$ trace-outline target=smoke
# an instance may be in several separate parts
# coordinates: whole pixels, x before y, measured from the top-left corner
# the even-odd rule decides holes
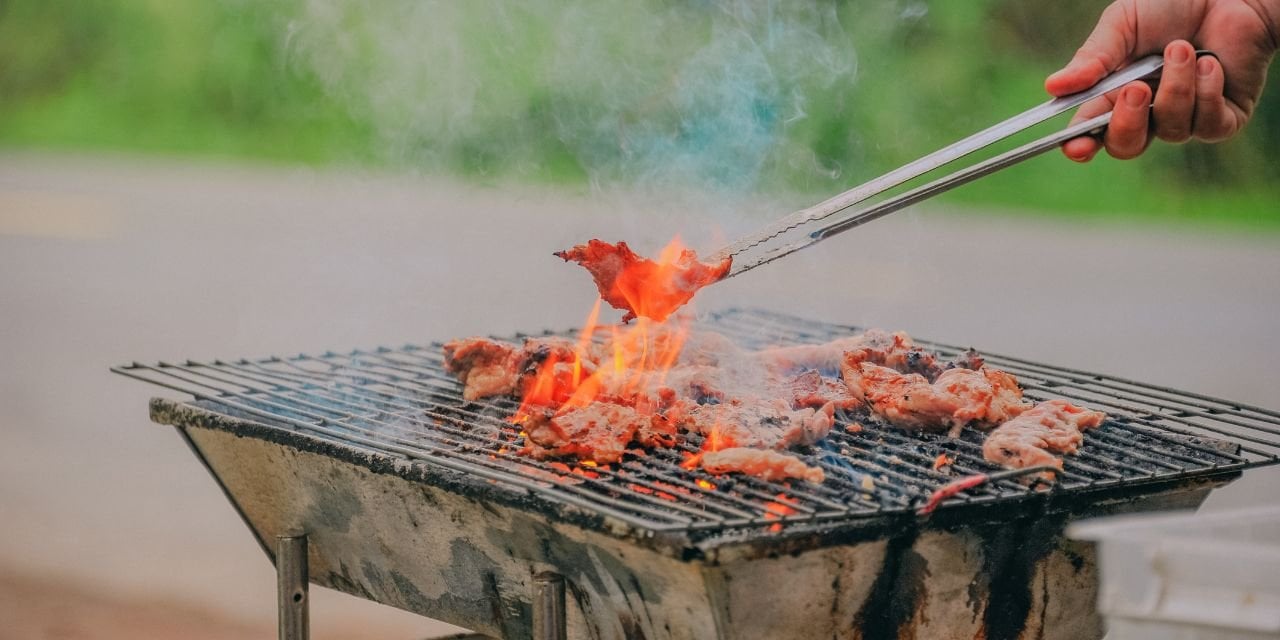
[[[787,2],[780,0],[583,0],[508,2],[497,0],[449,1],[439,0],[299,0],[284,14],[287,52],[292,63],[316,75],[329,95],[344,103],[354,118],[370,126],[390,159],[413,167],[454,169],[474,174],[586,179],[598,186],[622,184],[654,189],[706,189],[739,192],[753,188],[773,169],[809,171],[829,177],[841,170],[817,160],[809,145],[792,140],[788,132],[805,123],[815,102],[851,88],[857,67],[854,47],[831,2]]]

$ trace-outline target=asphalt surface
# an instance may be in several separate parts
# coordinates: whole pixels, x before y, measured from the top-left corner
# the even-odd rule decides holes
[[[655,250],[678,231],[699,248],[785,210],[787,202],[709,200],[680,194],[574,193],[531,187],[467,186],[435,178],[206,165],[118,158],[0,154],[0,591],[38,601],[67,593],[76,611],[131,611],[126,622],[88,624],[70,636],[49,631],[64,617],[55,607],[12,607],[40,637],[114,637],[168,635],[162,602],[207,613],[201,637],[273,637],[274,579],[269,564],[223,497],[173,432],[147,421],[146,400],[162,391],[110,374],[107,366],[127,362],[295,353],[578,326],[595,296],[585,274],[552,258],[550,252],[592,237],[629,240],[639,250]],[[696,303],[701,311],[751,304],[825,320],[907,330],[923,337],[1280,408],[1280,237],[1062,223],[1009,213],[994,216],[933,209],[900,213],[788,259],[708,289]],[[312,606],[314,637],[423,637],[447,628],[319,588]],[[1277,501],[1278,470],[1266,468],[1212,495],[1205,510]],[[123,627],[119,636],[95,630]]]

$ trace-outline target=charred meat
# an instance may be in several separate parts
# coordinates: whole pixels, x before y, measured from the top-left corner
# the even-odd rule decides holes
[[[604,464],[618,461],[635,438],[637,432],[651,420],[652,416],[644,416],[631,407],[608,403],[599,402],[580,408],[572,408],[558,412],[549,411],[532,414],[525,424],[527,454],[539,459],[575,456]]]
[[[1061,464],[1059,455],[1076,451],[1083,439],[1080,431],[1100,425],[1105,415],[1056,400],[1031,406],[1012,374],[985,366],[981,355],[970,349],[949,363],[914,343],[908,334],[872,330],[821,344],[746,350],[716,333],[690,331],[686,325],[639,323],[634,331],[594,328],[576,342],[556,337],[528,338],[520,345],[477,337],[444,344],[445,367],[462,382],[467,401],[502,394],[522,400],[515,419],[526,433],[524,453],[538,459],[573,457],[608,465],[643,449],[675,447],[686,433],[702,443],[702,466],[715,473],[734,471],[765,478],[821,478],[821,471],[784,452],[823,441],[834,426],[836,411],[866,411],[893,426],[909,431],[949,432],[955,437],[963,427],[992,430],[983,449],[986,460],[1011,468]],[[594,242],[574,250],[595,267],[622,272],[639,259],[624,246]]]
[[[1083,430],[1099,427],[1105,419],[1105,414],[1073,405],[1064,400],[1050,400],[1041,403],[1003,424],[989,434],[983,448],[984,459],[1009,468],[1021,468],[1045,465],[1062,468],[1061,454],[1075,454],[1083,441]]]
[[[635,254],[624,241],[613,244],[593,239],[584,244],[554,254],[558,257],[581,264],[592,276],[601,297],[613,307],[626,311],[623,322],[642,316],[661,322],[690,300],[698,290],[723,278],[731,267],[731,259],[727,258],[715,265],[699,262],[694,251],[677,246],[669,246],[657,262]]]
[[[538,368],[549,361],[555,369],[557,364],[564,364],[557,369],[557,375],[571,376],[575,353],[573,344],[561,338],[528,338],[519,346],[497,340],[476,337],[451,341],[443,345],[445,369],[464,384],[463,397],[469,401],[503,395],[522,394]]]
[[[794,478],[802,479],[815,484],[821,484],[825,479],[825,473],[821,468],[808,465],[795,456],[775,451],[740,447],[702,453],[701,465],[704,470],[714,474],[722,474],[730,472],[739,472],[768,481],[781,481]]]
[[[909,430],[932,431],[952,431],[954,436],[964,426],[990,429],[1018,415],[1031,406],[1022,400],[1022,393],[1014,377],[1006,372],[987,368],[976,370],[956,368],[945,370],[932,382],[919,373],[904,373],[872,362],[846,362],[841,373],[852,395],[866,401],[872,411],[893,425]]]
[[[696,405],[675,419],[684,430],[702,435],[707,443],[706,448],[714,450],[739,447],[782,449],[797,445],[810,445],[826,437],[834,423],[834,405],[829,403],[817,409],[809,408],[793,409],[784,401],[770,401],[735,399],[726,403]]]

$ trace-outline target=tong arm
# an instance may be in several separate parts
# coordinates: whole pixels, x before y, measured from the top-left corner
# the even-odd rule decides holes
[[[1087,90],[1051,100],[959,141],[813,206],[799,210],[721,249],[708,259],[713,262],[735,257],[801,227],[834,215],[881,193],[1013,135],[1131,82],[1155,76],[1163,68],[1163,56],[1151,55],[1137,61],[1105,78]],[[726,277],[732,276],[764,263],[759,261],[745,261],[732,267]],[[767,251],[771,261],[791,251],[779,252],[782,248]],[[927,197],[963,183],[961,182],[929,193]],[[796,248],[813,244],[807,241]],[[885,213],[908,205],[904,204]],[[990,170],[1008,166],[1004,164]],[[1017,162],[1030,155],[1012,161]]]

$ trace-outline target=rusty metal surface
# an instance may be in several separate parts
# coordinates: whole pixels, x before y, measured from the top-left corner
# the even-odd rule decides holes
[[[1096,639],[1101,628],[1093,609],[1096,579],[1091,547],[1061,537],[1071,512],[1044,513],[993,524],[947,524],[945,520],[885,530],[885,536],[769,552],[753,542],[726,543],[705,554],[675,553],[670,546],[646,544],[635,530],[560,521],[467,492],[465,478],[435,485],[414,463],[385,456],[356,461],[262,437],[271,432],[228,429],[227,418],[193,407],[155,403],[155,418],[180,425],[201,457],[237,503],[257,535],[269,539],[284,532],[307,532],[312,582],[473,629],[479,633],[518,640],[531,637],[534,575],[550,570],[566,577],[569,638],[656,640],[690,638],[776,639],[983,638]],[[1095,512],[1195,505],[1212,484],[1194,484],[1151,496],[1122,498],[1098,506]]]

